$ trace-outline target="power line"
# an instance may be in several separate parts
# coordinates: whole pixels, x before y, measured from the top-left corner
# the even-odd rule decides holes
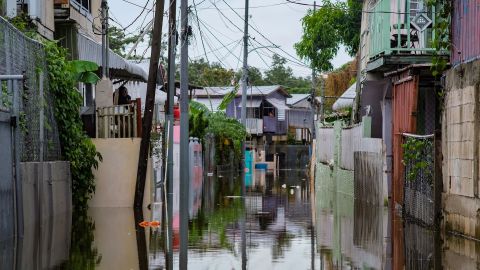
[[[126,0],[120,0],[122,1],[130,4],[137,7],[144,9],[144,7],[136,3]],[[147,9],[148,11],[152,11],[153,9],[153,8],[151,9]]]
[[[131,26],[136,22],[147,8],[148,3],[149,5],[150,0],[147,0],[147,1],[144,6],[142,10],[134,20],[123,29],[124,30],[128,29]]]
[[[293,56],[289,53],[273,42],[269,39],[257,29],[254,27],[249,23],[248,25],[256,32],[262,37],[269,42],[278,49],[293,59],[298,63],[300,63],[300,65],[304,65],[304,66],[308,67],[308,66],[299,60],[294,56]],[[241,19],[243,20],[241,21],[245,21],[245,19],[236,11],[224,0],[221,0]]]
[[[203,51],[204,51],[207,62],[209,62],[208,55],[207,55],[204,42],[200,25],[198,17],[197,6],[195,3],[195,0],[193,0],[195,15],[195,16],[197,20],[198,30],[200,34],[201,44],[202,42]],[[203,2],[206,0],[201,1]]]
[[[208,54],[209,54],[220,50],[224,48],[233,44],[233,43],[237,43],[241,41],[239,40],[235,40],[225,45],[223,45],[220,47],[214,49],[207,52],[205,53]],[[206,54],[201,54],[203,55],[200,55],[194,58],[197,59],[198,59],[198,58],[203,56]]]
[[[206,29],[218,42],[219,43],[223,45],[223,43],[207,28]],[[233,56],[238,59],[241,59],[235,55],[232,51],[227,48],[226,48],[231,54]],[[201,21],[203,25],[203,21],[199,19],[200,23]]]
[[[263,5],[249,7],[249,9],[253,9],[262,8],[278,6],[284,5],[288,5],[288,3],[275,3],[277,4]],[[204,8],[199,8],[199,10],[211,10],[215,8],[210,7],[206,7]],[[245,7],[236,7],[232,9],[236,9],[241,10],[245,9]],[[224,10],[228,10],[226,9],[221,9]]]

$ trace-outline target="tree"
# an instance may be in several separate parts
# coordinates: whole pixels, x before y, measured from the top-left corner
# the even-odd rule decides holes
[[[320,8],[314,12],[311,9],[306,16],[302,19],[303,31],[303,35],[300,41],[294,45],[297,53],[302,59],[308,59],[313,67],[320,71],[327,71],[333,68],[331,61],[338,51],[340,45],[342,44],[346,46],[348,52],[351,56],[355,55],[358,49],[360,37],[361,16],[362,2],[358,0],[348,0],[345,2],[337,2],[333,3],[329,0],[325,0]]]
[[[310,79],[308,78],[297,77],[293,76],[293,72],[291,68],[286,66],[287,60],[275,53],[272,57],[272,65],[270,69],[265,72],[265,81],[269,84],[276,84],[281,85],[289,89],[289,93],[310,93]]]
[[[286,85],[289,80],[293,76],[293,72],[291,68],[285,66],[287,60],[277,54],[273,54],[272,59],[272,65],[270,69],[266,71],[265,72],[265,80],[271,82],[275,84]]]
[[[345,64],[341,67],[335,70],[328,74],[328,76],[325,81],[325,92],[326,96],[332,96],[336,97],[340,96],[355,82],[357,61],[356,59],[352,61]],[[327,111],[330,111],[334,102],[337,100],[335,99],[326,99],[325,107]]]
[[[224,68],[218,63],[208,63],[202,58],[198,60],[194,60],[189,63],[189,79],[190,83],[196,85],[205,87],[210,86],[227,86],[231,85],[233,80],[235,76],[235,72],[232,70],[228,70]]]
[[[114,26],[111,26],[107,29],[109,29],[109,48],[116,53],[123,57],[126,57],[126,53],[125,51],[127,46],[135,43],[140,37],[140,35],[135,35],[128,37],[125,34],[123,30]]]

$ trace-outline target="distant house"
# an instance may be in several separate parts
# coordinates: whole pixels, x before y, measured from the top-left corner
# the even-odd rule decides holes
[[[289,108],[286,103],[286,99],[292,96],[280,85],[273,85],[271,86],[252,86],[247,89],[246,116],[246,124],[247,132],[253,135],[261,135],[265,134],[276,135],[287,135],[288,125],[287,112]],[[233,86],[229,87],[207,87],[201,90],[195,89],[191,98],[204,104],[213,111],[216,111],[221,101],[226,94],[234,90]],[[241,91],[239,90],[234,100],[226,107],[226,114],[231,118],[241,119]]]
[[[206,106],[210,111],[214,112],[218,111],[218,108],[222,101],[225,95],[230,92],[235,88],[233,87],[206,87],[202,89],[192,89],[192,99]]]
[[[315,115],[315,108],[312,108],[311,95],[309,94],[291,94],[291,97],[287,99],[287,104],[290,108],[288,111],[288,123],[289,131],[295,134],[296,140],[305,140],[310,141],[311,131],[313,127],[313,119]],[[314,100],[315,101],[314,106],[316,107],[318,101]]]

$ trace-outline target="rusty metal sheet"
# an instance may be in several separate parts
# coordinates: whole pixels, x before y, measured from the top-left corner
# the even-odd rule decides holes
[[[480,0],[453,0],[452,25],[451,24],[452,38],[451,61],[452,65],[456,65],[460,63],[480,58]]]
[[[394,82],[393,93],[393,128],[392,132],[393,136],[393,172],[392,187],[393,207],[397,204],[402,205],[403,203],[403,196],[404,166],[402,162],[403,156],[403,151],[402,147],[403,139],[402,133],[415,133],[416,129],[416,117],[418,93],[418,87],[419,77],[415,75],[413,76],[409,76]]]

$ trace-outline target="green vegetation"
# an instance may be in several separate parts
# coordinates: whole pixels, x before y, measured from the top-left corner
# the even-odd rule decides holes
[[[83,125],[78,110],[82,103],[82,98],[76,87],[78,81],[93,83],[99,78],[92,72],[98,69],[97,64],[80,61],[66,61],[67,54],[66,50],[60,47],[54,42],[45,42],[46,59],[47,63],[49,84],[49,90],[53,96],[54,112],[58,127],[63,157],[70,162],[70,167],[72,179],[73,204],[74,210],[82,212],[88,208],[88,202],[95,190],[95,183],[92,168],[97,168],[98,162],[101,158],[90,138],[83,132]]]
[[[83,125],[79,113],[79,109],[82,104],[82,97],[76,87],[78,82],[89,83],[96,83],[100,78],[94,73],[99,69],[97,64],[87,61],[67,61],[67,50],[63,48],[53,41],[48,41],[42,38],[37,34],[35,26],[25,14],[21,13],[16,17],[9,20],[13,25],[29,37],[35,39],[44,44],[45,53],[48,77],[48,90],[53,97],[54,114],[57,124],[63,159],[70,162],[70,170],[72,178],[72,195],[74,211],[80,213],[85,213],[88,207],[88,202],[95,190],[95,184],[92,169],[98,167],[98,163],[102,158],[96,149],[90,138],[83,132]],[[25,121],[25,112],[20,112],[19,126],[24,133],[28,132]]]
[[[430,150],[433,149],[433,140],[429,139],[424,139],[412,138],[408,137],[405,142],[402,146],[403,150],[403,159],[402,161],[405,166],[409,165],[409,169],[406,173],[406,179],[409,181],[415,181],[417,177],[421,175],[427,179],[433,180],[433,171],[430,167],[432,166],[433,158],[433,151]]]
[[[93,270],[101,262],[102,258],[97,249],[94,245],[95,241],[94,237],[95,225],[93,219],[89,216],[85,214],[78,215],[75,211],[73,218],[71,240],[71,245],[69,259],[62,267],[62,269],[81,270]]]
[[[218,237],[218,244],[220,248],[224,248],[233,251],[234,245],[230,243],[227,237],[227,227],[235,224],[244,214],[245,207],[240,199],[225,198],[224,194],[230,194],[234,196],[239,196],[241,193],[241,186],[238,180],[228,178],[228,181],[222,181],[220,178],[215,180],[216,184],[212,192],[205,196],[202,202],[205,202],[207,196],[211,200],[213,209],[206,209],[205,203],[202,203],[202,207],[199,211],[195,219],[192,220],[189,230],[189,243],[197,248],[207,248],[206,243],[201,243],[204,238],[204,234],[208,231],[215,233]],[[232,188],[230,181],[234,180],[234,185]]]
[[[235,74],[233,70],[228,70],[224,68],[218,63],[208,63],[203,58],[198,60],[194,60],[190,62],[188,67],[189,71],[189,80],[190,84],[201,86],[226,86],[231,85],[231,81],[235,79]]]
[[[435,31],[435,37],[432,43],[433,48],[435,48],[435,55],[432,60],[432,66],[431,68],[433,76],[441,75],[446,69],[448,64],[448,59],[441,57],[442,53],[447,52],[451,49],[450,28],[451,24],[450,20],[450,16],[452,11],[452,1],[448,0],[427,0],[427,5],[436,8],[435,23],[433,27],[433,31]]]
[[[239,160],[242,154],[241,145],[247,135],[245,127],[240,122],[235,119],[227,117],[225,113],[221,112],[217,112],[211,113],[207,106],[192,100],[189,105],[190,109],[190,136],[203,139],[206,134],[213,134],[215,138],[217,153],[216,157],[218,161],[223,161],[230,160],[228,155],[233,151],[235,160]],[[233,91],[226,95],[217,109],[225,108],[227,104],[231,102],[238,90],[238,84]]]
[[[257,67],[249,67],[249,84],[254,86],[275,85],[281,85],[287,88],[290,93],[310,93],[311,85],[310,77],[305,78],[301,77],[295,77],[291,68],[286,66],[286,59],[276,54],[272,55],[272,62],[270,68],[263,73]],[[236,71],[224,69],[219,63],[209,63],[202,59],[191,61],[189,65],[189,79],[191,84],[204,87],[211,86],[225,86],[232,85],[232,82],[237,83],[242,79],[242,69]]]
[[[357,53],[360,37],[362,2],[360,1],[352,0],[333,2],[329,0],[324,0],[321,7],[315,11],[310,10],[306,16],[302,19],[303,29],[303,34],[302,38],[295,46],[298,55],[304,59],[308,59],[314,67],[319,71],[327,71],[333,68],[331,61],[338,51],[340,44],[344,45],[351,56]]]
[[[3,107],[9,108],[12,104],[11,98],[11,94],[8,92],[7,83],[6,81],[2,81],[0,87],[0,106]]]

